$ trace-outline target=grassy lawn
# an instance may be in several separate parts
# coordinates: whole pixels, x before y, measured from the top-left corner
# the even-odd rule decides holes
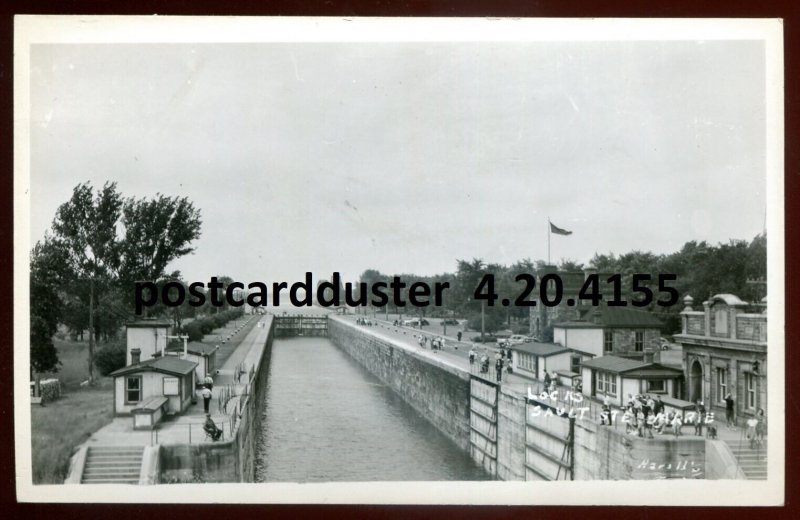
[[[69,460],[75,447],[83,442],[94,432],[111,421],[113,408],[113,392],[110,381],[105,381],[97,387],[66,391],[61,398],[44,406],[32,406],[31,413],[32,455],[33,484],[61,484],[66,477],[69,466]]]
[[[113,409],[113,395],[112,380],[103,377],[94,388],[81,388],[80,383],[88,378],[88,342],[61,340],[55,338],[54,342],[62,365],[57,373],[42,375],[42,379],[51,378],[58,378],[62,385],[62,398],[42,406],[31,406],[32,463],[33,484],[54,484],[63,483],[69,468],[69,461],[74,448],[83,442],[95,431],[111,421]]]

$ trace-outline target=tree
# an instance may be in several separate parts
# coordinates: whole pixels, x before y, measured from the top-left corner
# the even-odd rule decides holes
[[[158,194],[154,200],[130,198],[124,200],[117,191],[115,183],[106,183],[96,194],[88,182],[76,186],[69,201],[59,207],[52,225],[54,246],[62,252],[64,261],[61,266],[62,286],[72,297],[73,312],[79,312],[83,293],[88,295],[86,310],[89,335],[88,378],[91,385],[94,381],[94,365],[97,332],[112,338],[121,320],[133,315],[133,283],[137,281],[156,281],[162,278],[169,262],[192,251],[191,242],[200,236],[200,214],[186,198],[170,197]],[[103,306],[101,312],[96,311],[99,303]],[[81,322],[73,317],[75,323]]]
[[[120,281],[124,287],[132,287],[136,281],[150,281],[155,282],[164,277],[166,268],[170,262],[194,251],[191,243],[201,236],[201,214],[187,198],[169,197],[158,193],[153,200],[130,198],[126,200],[122,209],[121,223],[124,228],[124,238],[121,243]],[[129,305],[133,306],[133,291],[129,296]]]
[[[64,260],[62,252],[46,237],[44,241],[36,244],[31,254],[30,275],[30,358],[31,368],[35,375],[36,395],[39,395],[39,382],[41,373],[56,371],[60,364],[59,358],[52,339],[57,329],[61,314],[62,304],[58,291],[61,280],[58,267]]]
[[[96,196],[89,182],[75,186],[71,199],[59,207],[52,225],[56,244],[62,250],[65,261],[64,268],[64,277],[80,284],[89,283],[88,323],[89,337],[88,378],[91,385],[94,381],[95,333],[94,327],[95,311],[96,284],[110,282],[119,266],[120,243],[117,238],[117,226],[122,205],[122,197],[116,192],[116,183],[106,183]]]

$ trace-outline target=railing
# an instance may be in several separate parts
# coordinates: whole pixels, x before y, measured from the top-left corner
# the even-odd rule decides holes
[[[159,444],[160,438],[168,437],[170,443],[175,443],[186,442],[189,444],[196,444],[212,442],[205,430],[205,421],[201,422],[193,422],[168,424],[169,435],[165,432],[159,434],[160,428],[156,428],[150,431],[150,445]],[[229,419],[220,421],[211,420],[222,433],[220,437],[216,442],[220,442],[232,438],[235,426],[235,416],[231,416]]]

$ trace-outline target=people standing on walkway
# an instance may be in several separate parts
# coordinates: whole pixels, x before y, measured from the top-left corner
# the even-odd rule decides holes
[[[735,429],[736,425],[735,422],[734,409],[735,402],[730,392],[728,392],[724,399],[726,404],[726,422],[729,429]]]
[[[681,435],[681,431],[683,422],[681,416],[676,412],[672,421],[673,431],[676,437]],[[669,415],[672,416],[672,413]]]
[[[457,340],[460,342],[462,338],[462,333],[463,332],[459,331],[457,333]]]
[[[503,365],[503,358],[499,355],[499,351],[496,356],[495,364],[496,372],[496,379],[498,383],[501,381]]]
[[[656,416],[660,414],[663,414],[664,410],[664,404],[662,400],[660,395],[659,394],[656,398],[653,408],[653,411]]]
[[[602,425],[611,426],[610,403],[608,396],[604,396],[602,409],[600,417],[600,424]]]
[[[763,439],[766,432],[765,413],[763,408],[759,408],[756,414],[757,423],[755,429],[755,436],[756,444],[760,446],[763,444]]]
[[[545,374],[543,382],[544,384],[544,389],[545,391],[549,391],[551,382],[551,378],[549,372],[545,372]]]
[[[209,412],[210,403],[212,396],[212,390],[207,387],[204,387],[201,393],[203,398],[204,410],[207,415]]]
[[[476,357],[476,353],[474,347],[474,346],[470,348],[469,355],[469,361],[471,366],[473,365]]]
[[[706,411],[703,402],[698,400],[695,409],[695,415],[694,419],[695,429],[695,435],[703,435],[702,428],[703,430],[703,423],[705,416]]]
[[[746,436],[749,441],[749,445],[751,449],[754,449],[756,444],[756,437],[757,435],[756,430],[759,420],[754,416],[747,420],[746,424],[747,428]]]

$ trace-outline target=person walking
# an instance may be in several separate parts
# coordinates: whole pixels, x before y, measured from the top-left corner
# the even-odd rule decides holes
[[[735,421],[734,410],[735,402],[730,392],[728,392],[724,399],[726,404],[726,419],[727,427],[734,430],[736,429],[735,425]]]
[[[210,402],[212,397],[212,390],[205,386],[201,392],[202,398],[203,396],[204,412],[209,415]]]
[[[462,331],[458,331],[457,334],[457,340],[460,342],[462,338]]]
[[[474,346],[470,348],[469,355],[469,361],[471,367],[474,363],[476,357],[476,353],[474,347]]]
[[[213,390],[213,379],[211,375],[207,373],[204,379],[204,386],[210,390]]]

